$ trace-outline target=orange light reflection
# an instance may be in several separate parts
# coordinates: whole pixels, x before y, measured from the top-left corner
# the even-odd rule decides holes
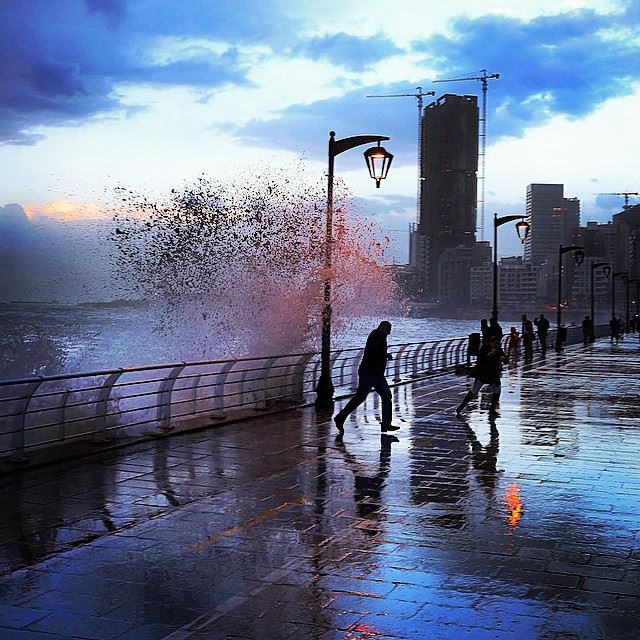
[[[508,485],[506,493],[506,500],[507,508],[510,514],[507,519],[509,526],[514,530],[523,514],[523,502],[520,493],[520,486],[516,483],[512,483]]]
[[[359,623],[348,630],[345,636],[345,640],[365,640],[368,638],[379,637],[384,635],[383,633],[371,627],[365,623]]]

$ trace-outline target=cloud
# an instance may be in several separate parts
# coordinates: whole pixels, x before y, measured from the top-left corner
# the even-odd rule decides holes
[[[316,159],[325,157],[329,130],[335,130],[338,138],[367,133],[390,136],[391,140],[384,146],[395,155],[394,166],[410,163],[415,164],[417,144],[417,101],[412,97],[402,98],[376,99],[365,97],[374,94],[397,93],[410,93],[414,90],[405,84],[383,85],[356,88],[339,97],[321,100],[308,105],[294,105],[274,115],[274,120],[254,120],[240,127],[230,128],[241,142],[267,147],[290,149]],[[358,151],[365,151],[363,146],[346,153],[336,161],[342,167],[355,167],[364,161]],[[404,104],[396,104],[400,99]]]
[[[20,0],[0,3],[0,87],[0,142],[12,144],[33,144],[43,137],[36,127],[80,124],[88,118],[118,109],[128,110],[130,106],[121,103],[117,88],[123,84],[179,85],[215,88],[229,83],[246,84],[246,72],[236,48],[228,46],[220,54],[207,49],[187,60],[154,61],[151,54],[159,36],[177,36],[184,39],[190,34],[224,37],[238,43],[241,24],[246,29],[245,38],[264,36],[269,30],[264,19],[270,3],[263,3],[248,13],[246,3],[240,2],[225,7],[219,1],[196,5],[198,10],[186,11],[180,2],[167,1],[159,8],[157,3],[148,1],[133,3],[127,7],[124,0],[88,0],[83,4],[69,0],[52,3],[45,0]]]
[[[625,202],[622,194],[618,195],[613,193],[599,193],[594,200],[594,207],[603,211],[610,215],[622,211]],[[629,205],[635,205],[640,203],[640,198],[629,195],[628,200]]]
[[[410,55],[418,55],[424,68],[437,68],[439,78],[479,75],[479,65],[501,74],[500,80],[489,80],[489,130],[491,143],[504,136],[519,136],[528,128],[545,123],[558,114],[578,118],[593,112],[608,99],[632,93],[640,77],[640,17],[630,2],[622,13],[601,14],[585,9],[525,20],[496,14],[472,18],[465,16],[454,18],[449,25],[449,35],[437,34],[412,45]],[[317,147],[317,139],[331,128],[351,133],[355,127],[383,132],[392,131],[393,143],[399,154],[398,159],[415,157],[416,129],[410,118],[398,117],[403,111],[398,99],[363,100],[366,94],[393,93],[412,93],[407,87],[418,84],[441,93],[459,93],[480,94],[481,84],[477,81],[432,84],[428,78],[414,79],[410,82],[400,82],[384,86],[365,86],[347,91],[341,97],[304,104],[295,104],[279,112],[268,122],[255,120],[237,133],[254,144],[283,146],[292,149]],[[326,36],[321,45],[328,47],[332,40]],[[339,63],[343,56],[335,53],[333,60]],[[396,51],[390,50],[382,55],[395,55]]]
[[[370,37],[359,37],[342,32],[313,38],[304,42],[293,48],[293,54],[304,55],[313,58],[323,58],[333,63],[354,71],[361,71],[384,58],[397,54],[401,52],[388,38],[381,34]]]
[[[468,70],[478,66],[478,61],[491,72],[500,72],[500,79],[489,81],[490,125],[492,136],[519,135],[525,128],[545,122],[554,115],[583,116],[597,109],[606,99],[633,93],[633,81],[639,80],[640,21],[629,12],[604,15],[585,9],[551,16],[541,16],[528,21],[497,15],[489,15],[477,18],[459,17],[450,22],[451,36],[437,34],[416,45],[416,49],[424,52],[429,62],[437,61],[443,78],[469,75]],[[478,93],[479,82],[457,83],[436,85],[448,91]]]

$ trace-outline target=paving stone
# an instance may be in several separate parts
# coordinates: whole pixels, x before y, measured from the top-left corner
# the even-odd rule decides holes
[[[640,466],[639,351],[629,341],[615,348],[603,342],[508,368],[504,375],[501,417],[489,423],[485,397],[458,419],[453,412],[470,381],[447,374],[393,389],[396,422],[401,425],[397,442],[379,438],[378,403],[369,400],[346,422],[344,439],[337,441],[331,420],[306,409],[149,443],[0,479],[0,638],[80,638],[111,639],[311,638],[315,640],[375,638],[501,640],[635,639],[640,636]]]

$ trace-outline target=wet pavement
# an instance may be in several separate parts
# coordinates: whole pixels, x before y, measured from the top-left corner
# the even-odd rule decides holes
[[[606,342],[511,365],[504,374],[500,417],[490,424],[485,402],[473,403],[462,420],[453,413],[470,380],[449,375],[394,388],[398,439],[380,436],[374,397],[347,422],[342,442],[329,421],[306,409],[135,446],[0,479],[0,636],[1,640],[123,639],[207,640],[225,638],[348,640],[379,638],[436,639],[635,639],[640,637],[640,387],[638,342],[629,340],[612,349]]]

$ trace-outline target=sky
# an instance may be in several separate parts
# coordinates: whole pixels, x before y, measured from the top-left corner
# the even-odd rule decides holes
[[[640,3],[634,0],[470,0],[401,0],[389,4],[355,0],[1,0],[0,5],[0,213],[0,262],[5,266],[0,299],[13,298],[40,274],[39,287],[52,290],[43,274],[69,284],[74,265],[93,264],[74,280],[74,297],[80,300],[92,286],[96,256],[89,240],[102,247],[105,195],[121,184],[157,197],[203,173],[228,179],[255,166],[286,165],[302,156],[319,179],[325,174],[328,130],[335,129],[338,138],[364,133],[390,136],[386,146],[395,156],[389,176],[378,190],[366,171],[360,150],[354,149],[336,158],[336,174],[345,180],[365,214],[396,238],[396,260],[406,260],[409,224],[416,219],[417,102],[413,97],[372,99],[366,95],[422,91],[480,94],[478,81],[432,84],[435,79],[477,75],[481,68],[501,76],[489,82],[486,171],[486,215],[524,212],[526,185],[533,182],[564,183],[565,195],[582,201],[582,220],[608,221],[622,207],[623,198],[599,193],[640,191],[636,155],[640,144]],[[516,237],[501,228],[500,254],[512,255],[521,251]]]

